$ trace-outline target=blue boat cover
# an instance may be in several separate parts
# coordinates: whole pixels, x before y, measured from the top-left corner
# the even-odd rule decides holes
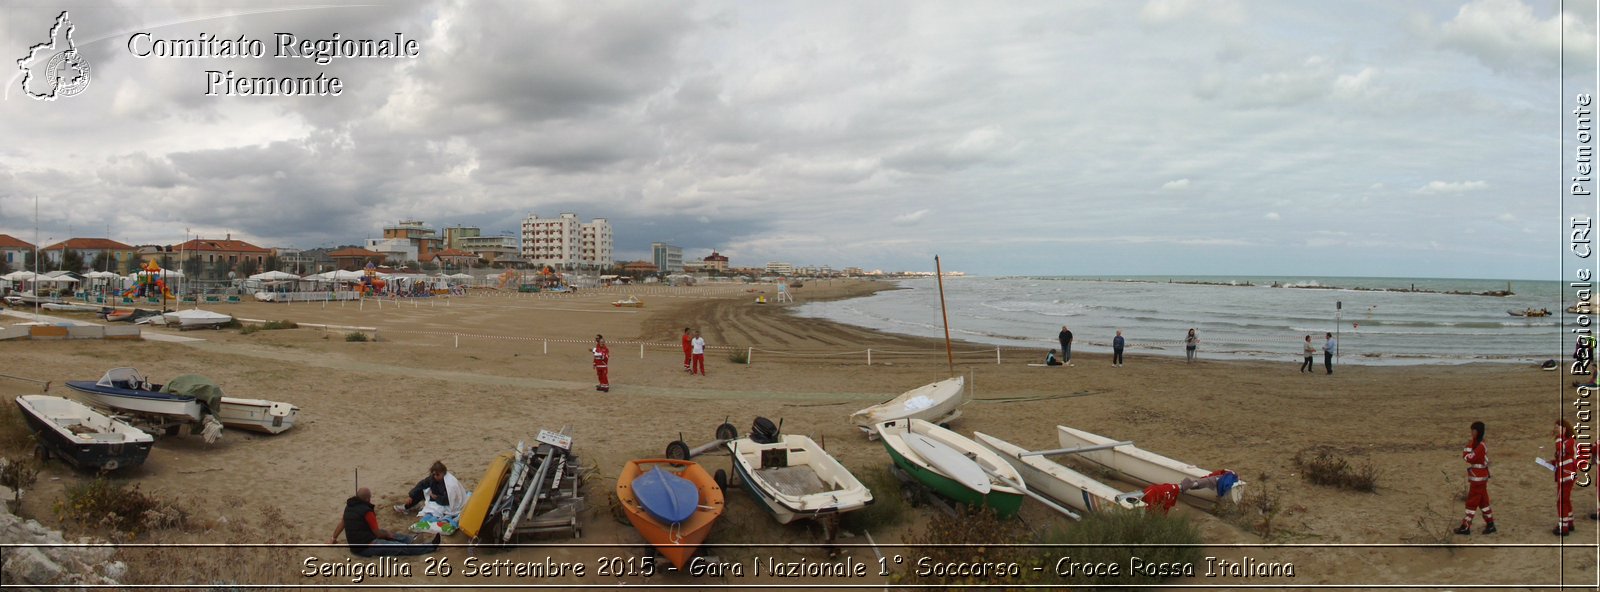
[[[636,477],[632,484],[632,489],[642,505],[652,516],[670,524],[680,523],[693,515],[699,505],[699,492],[694,483],[659,467],[655,467],[650,471]]]

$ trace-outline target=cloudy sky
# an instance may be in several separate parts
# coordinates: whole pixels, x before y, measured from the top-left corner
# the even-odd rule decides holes
[[[637,2],[383,3],[265,12],[259,3],[12,3],[0,15],[0,47],[12,61],[46,40],[56,14],[69,9],[78,48],[91,65],[91,84],[80,94],[51,102],[28,99],[13,75],[0,115],[0,232],[32,241],[36,196],[40,239],[101,235],[134,244],[179,242],[186,232],[302,248],[361,242],[402,217],[512,231],[528,213],[609,218],[616,230],[618,259],[646,258],[652,240],[678,244],[692,257],[718,249],[739,265],[787,263],[929,270],[935,253],[952,269],[985,274],[1263,274],[1555,278],[1562,250],[1561,137],[1570,133],[1559,85],[1561,59],[1568,60],[1568,89],[1593,88],[1595,2],[1571,1],[1564,32],[1556,1],[1505,0],[1311,3],[1296,1],[1081,0],[1037,2]],[[270,58],[276,31],[308,38],[387,38],[398,32],[421,42],[418,59],[308,61]],[[233,70],[237,76],[338,76],[345,86],[340,97],[205,97],[206,70]],[[161,39],[247,36],[268,45],[265,59],[140,59],[128,51],[128,36],[139,31]]]

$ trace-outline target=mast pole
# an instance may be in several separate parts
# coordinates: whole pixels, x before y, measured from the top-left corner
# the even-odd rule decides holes
[[[953,375],[953,353],[950,340],[947,309],[945,302],[942,280],[942,269],[939,256],[935,255],[936,271],[936,276],[939,290],[941,309],[941,313],[943,320],[945,337],[945,341],[947,352],[947,365],[949,370]]]

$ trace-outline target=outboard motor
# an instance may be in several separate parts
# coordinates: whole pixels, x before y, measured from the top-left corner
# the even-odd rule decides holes
[[[752,424],[750,438],[754,442],[760,444],[769,444],[778,442],[780,438],[778,426],[768,419],[763,417],[757,417]]]

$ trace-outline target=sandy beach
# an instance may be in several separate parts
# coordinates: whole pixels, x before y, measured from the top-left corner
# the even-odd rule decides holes
[[[52,382],[93,379],[112,366],[133,366],[159,380],[194,372],[214,379],[230,396],[289,401],[301,407],[299,425],[278,437],[230,431],[214,446],[189,436],[160,439],[145,466],[113,477],[198,507],[214,531],[158,532],[140,538],[167,542],[326,542],[357,479],[389,504],[441,459],[470,489],[496,454],[544,429],[572,428],[577,453],[592,470],[582,539],[547,541],[616,546],[523,548],[480,554],[491,559],[589,561],[642,548],[639,536],[609,515],[607,498],[617,471],[630,458],[657,456],[680,432],[695,444],[726,418],[744,430],[755,415],[783,420],[783,431],[811,435],[854,471],[889,465],[888,455],[846,421],[848,413],[949,375],[943,343],[791,316],[785,306],[757,304],[745,285],[584,290],[573,296],[490,294],[415,302],[283,304],[249,303],[217,307],[237,317],[376,327],[378,342],[345,342],[342,332],[306,328],[241,334],[236,330],[183,333],[199,342],[15,341],[0,343],[8,373]],[[952,427],[963,434],[981,430],[1033,448],[1053,447],[1054,425],[1071,425],[1207,467],[1234,469],[1254,491],[1271,491],[1283,505],[1270,534],[1181,505],[1177,511],[1197,522],[1213,556],[1295,563],[1294,578],[1193,578],[1193,584],[1554,584],[1558,574],[1570,582],[1596,580],[1594,488],[1574,492],[1579,523],[1566,548],[1555,547],[1554,486],[1549,472],[1531,461],[1550,455],[1550,423],[1569,394],[1564,374],[1520,365],[1341,367],[1332,375],[1298,373],[1296,363],[1224,362],[1130,356],[1124,367],[1112,367],[1108,356],[1078,354],[1071,368],[1037,368],[1044,352],[1003,349],[957,342],[955,371],[972,381],[975,399]],[[203,582],[336,584],[347,579],[302,576],[306,556],[344,560],[347,548],[308,547],[280,552],[277,565],[256,558],[244,574],[227,559],[196,562],[191,568],[140,563],[140,549],[123,549],[131,583]],[[1456,547],[1228,547],[1219,545],[1278,543],[1345,545],[1431,543],[1460,520],[1465,479],[1460,450],[1473,420],[1486,421],[1493,474],[1490,490],[1500,533],[1443,538]],[[758,554],[824,559],[827,555],[804,526],[779,527],[742,493],[730,494],[729,514],[709,541],[775,544]],[[1379,470],[1377,493],[1351,493],[1305,483],[1291,462],[1297,450],[1323,445]],[[20,513],[71,534],[104,534],[57,520],[51,509],[67,485],[92,478],[50,462]],[[892,287],[887,281],[813,281],[794,291],[798,301],[849,298]],[[677,339],[683,327],[699,328],[712,348],[705,377],[684,374]],[[605,334],[612,348],[611,393],[596,393],[587,350],[595,333]],[[414,577],[367,583],[534,583],[514,578],[425,577],[421,558],[413,558]],[[880,546],[903,542],[932,514],[922,507],[896,528],[870,534]],[[780,579],[698,579],[675,573],[648,581],[662,583],[773,583]],[[1022,512],[1031,529],[1066,522],[1029,501]],[[537,583],[643,583],[643,578],[603,577],[590,575]],[[0,393],[13,396],[38,391],[28,383],[0,379]],[[642,310],[609,306],[630,292],[647,301]],[[460,566],[469,551],[452,547],[437,554]],[[382,510],[384,527],[399,530],[408,520]],[[856,547],[844,551],[876,566],[872,549]],[[728,361],[734,350],[752,353],[748,366]],[[216,558],[254,550],[204,549]],[[707,467],[727,468],[727,457],[711,456]],[[840,542],[867,543],[860,532]],[[851,583],[887,582],[877,575]]]

